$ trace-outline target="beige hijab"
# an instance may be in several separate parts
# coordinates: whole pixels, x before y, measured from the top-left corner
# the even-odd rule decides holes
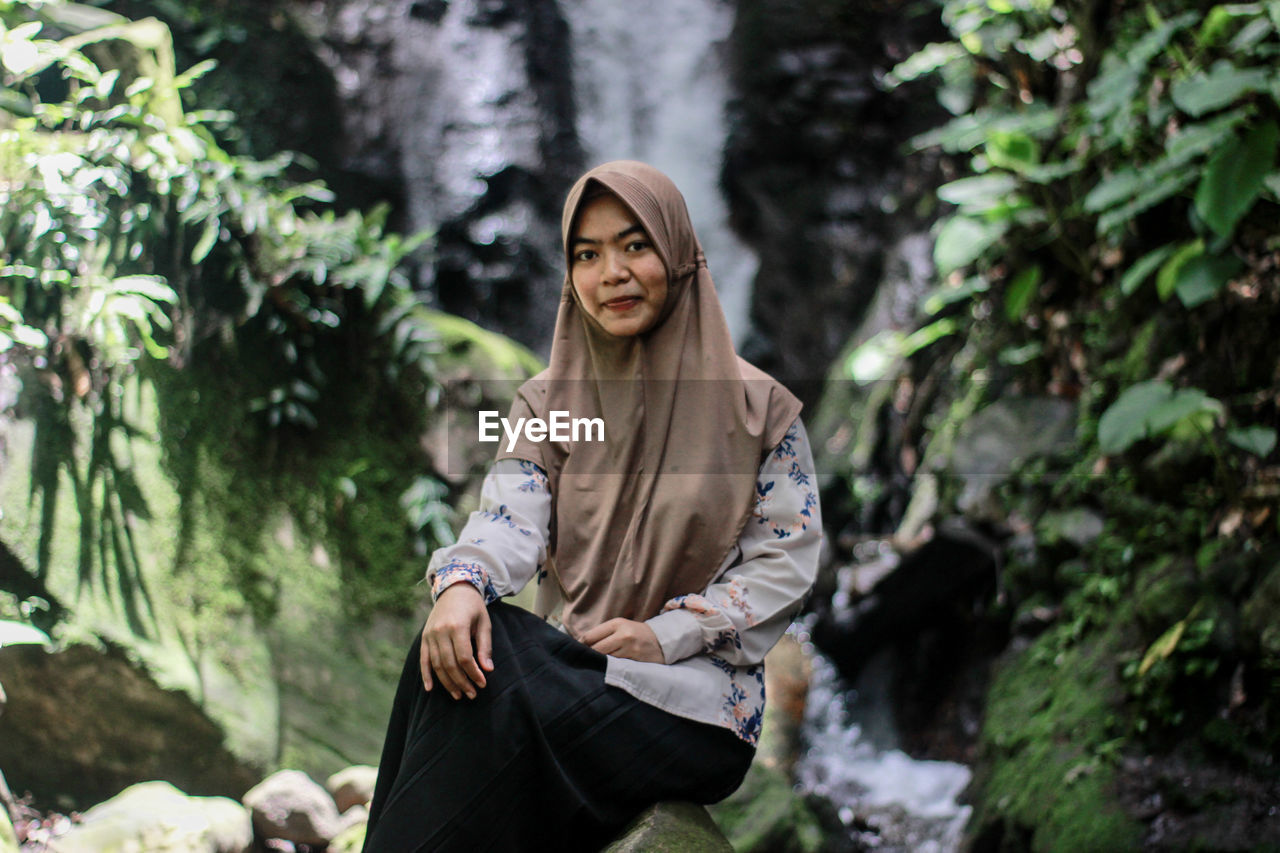
[[[570,268],[572,231],[585,192],[612,191],[638,219],[669,272],[668,296],[653,328],[632,338],[608,335],[582,307],[566,273],[548,368],[520,387],[511,416],[548,418],[550,411],[567,411],[571,417],[603,418],[605,441],[533,442],[522,436],[510,453],[503,447],[497,456],[532,460],[548,473],[553,498],[550,571],[564,605],[559,618],[575,637],[613,616],[643,620],[656,615],[671,597],[704,590],[736,541],[753,507],[757,471],[764,457],[783,437],[801,409],[799,401],[776,381],[738,357],[682,195],[666,175],[639,161],[613,161],[591,170],[576,182],[567,197],[562,222],[566,267]]]

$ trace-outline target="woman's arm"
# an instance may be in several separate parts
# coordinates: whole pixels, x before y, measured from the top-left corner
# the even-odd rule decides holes
[[[518,592],[539,572],[546,558],[551,508],[551,496],[546,475],[539,466],[525,460],[506,458],[496,462],[486,476],[482,486],[480,504],[460,533],[456,544],[434,551],[426,575],[434,600],[451,585],[464,581],[475,587],[487,603]]]
[[[423,631],[419,664],[425,690],[432,690],[434,672],[442,686],[456,699],[464,695],[471,699],[487,683],[483,672],[492,671],[491,629],[486,606],[502,596],[517,592],[540,570],[546,555],[551,499],[544,472],[532,462],[507,458],[494,464],[482,485],[480,508],[472,514],[457,543],[434,552],[426,575],[435,603]]]
[[[798,418],[762,465],[757,478],[755,507],[737,543],[742,555],[702,593],[678,596],[665,604],[663,612],[648,620],[668,663],[707,652],[736,665],[758,664],[776,643],[798,611],[816,578],[822,531],[811,450],[803,426]]]

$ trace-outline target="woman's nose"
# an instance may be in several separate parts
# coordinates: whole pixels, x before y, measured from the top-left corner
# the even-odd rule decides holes
[[[611,283],[625,281],[630,275],[626,260],[619,252],[605,252],[604,261],[604,280]]]

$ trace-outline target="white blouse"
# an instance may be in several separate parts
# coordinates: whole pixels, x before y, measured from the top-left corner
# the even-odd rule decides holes
[[[662,612],[646,621],[657,637],[667,663],[660,664],[608,656],[605,680],[647,703],[683,717],[728,728],[753,746],[758,742],[764,712],[764,658],[796,616],[816,577],[822,533],[812,456],[806,432],[798,417],[780,443],[769,453],[758,472],[754,510],[736,543],[703,593],[677,596],[666,603]],[[531,580],[540,585],[547,579],[546,562],[552,499],[545,471],[527,460],[505,459],[496,462],[483,482],[480,508],[471,515],[456,544],[435,551],[426,574],[434,597],[459,580],[472,583],[489,603],[518,592]]]

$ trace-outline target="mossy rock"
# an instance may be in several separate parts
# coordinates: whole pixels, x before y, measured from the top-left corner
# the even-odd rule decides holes
[[[1137,849],[1144,829],[1117,804],[1115,768],[1106,757],[1106,747],[1115,737],[1113,721],[1123,697],[1115,666],[1116,657],[1133,643],[1119,627],[1125,620],[1116,623],[1070,644],[1062,628],[1044,633],[1024,652],[1012,653],[998,664],[988,693],[986,718],[981,738],[982,756],[972,788],[976,795],[969,841],[975,849],[1057,851]]]
[[[779,770],[768,767],[757,761],[753,764],[740,788],[728,798],[710,807],[711,814],[738,853],[811,853],[822,849],[823,831],[819,820],[802,797],[796,793],[788,777]]]
[[[603,853],[730,853],[734,850],[703,807],[689,802],[663,802],[650,807],[640,814]]]
[[[1172,555],[1163,555],[1141,570],[1135,586],[1135,614],[1142,625],[1150,631],[1162,631],[1186,617],[1200,593],[1194,566],[1189,558],[1179,558]]]

